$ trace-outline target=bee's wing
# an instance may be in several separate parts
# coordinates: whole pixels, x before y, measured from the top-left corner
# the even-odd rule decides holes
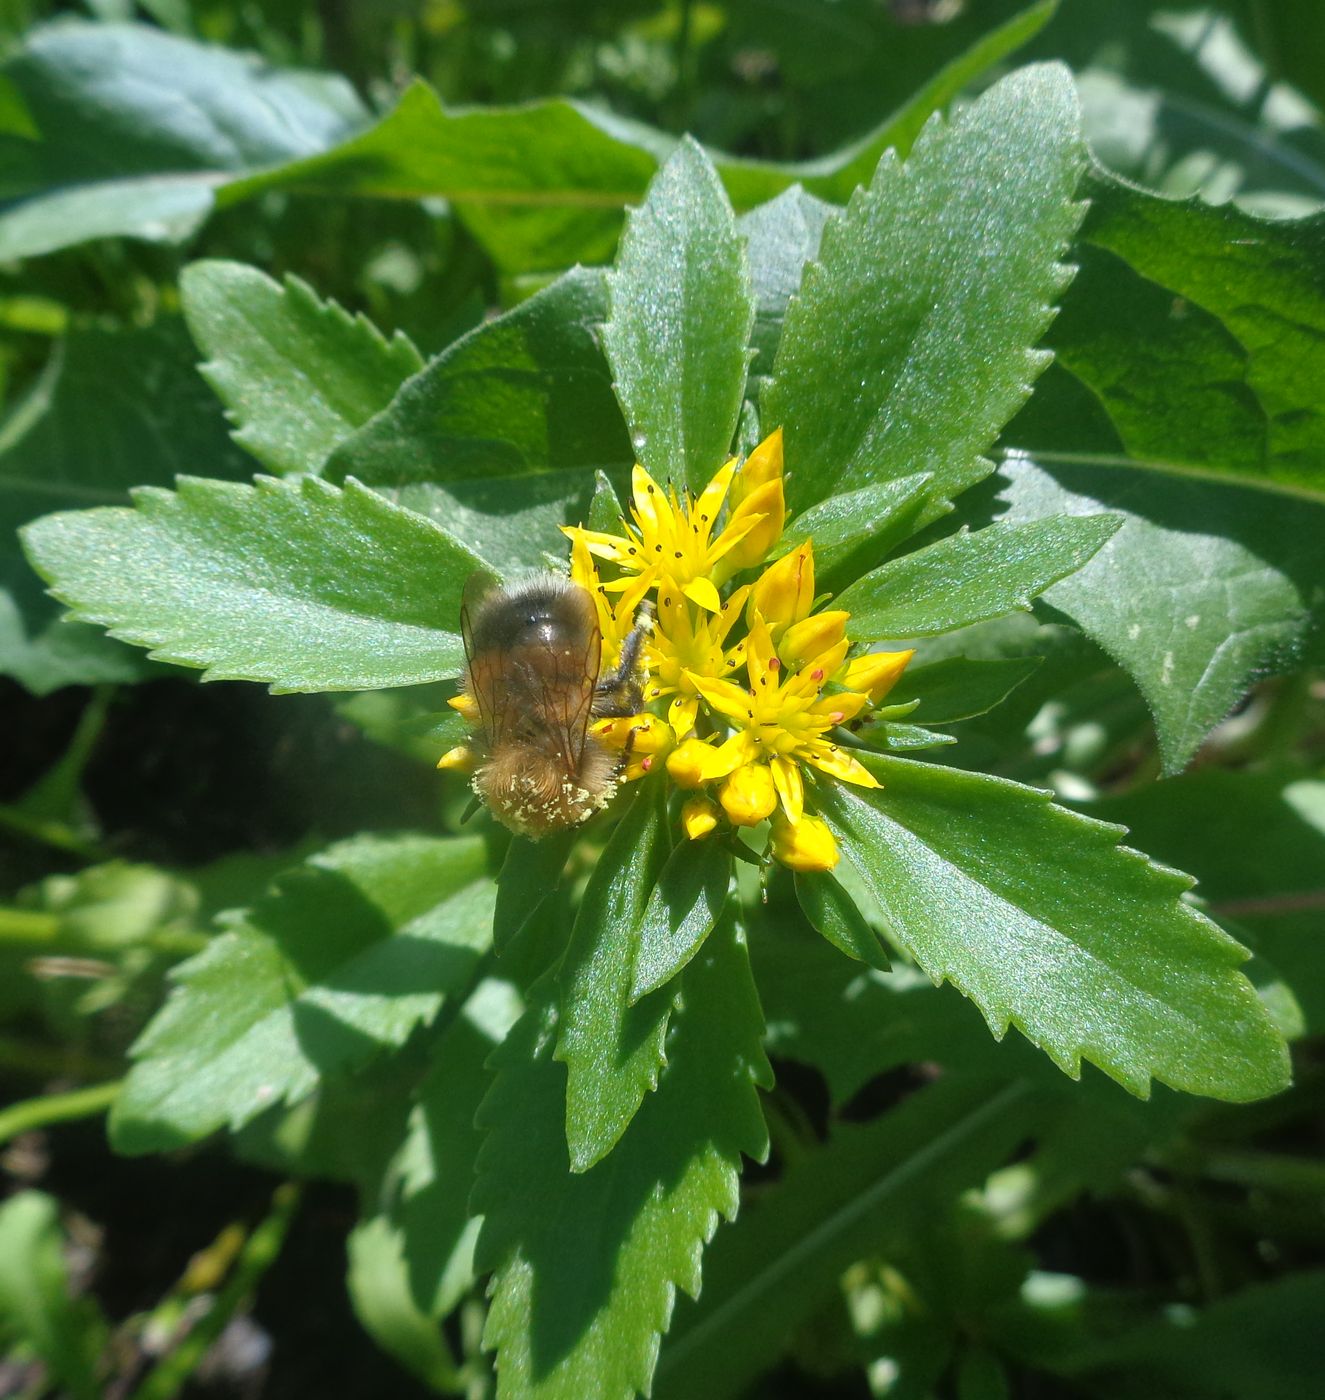
[[[482,727],[493,742],[500,737],[499,727],[502,708],[496,673],[491,667],[480,664],[476,654],[473,636],[473,616],[486,597],[500,587],[499,580],[490,573],[480,571],[471,575],[464,586],[461,610],[461,632],[466,658],[466,680],[468,688],[478,706]]]
[[[583,649],[579,654],[561,658],[564,667],[559,677],[558,693],[561,698],[559,704],[548,708],[556,714],[565,746],[563,750],[570,758],[574,771],[578,771],[586,739],[601,663],[601,637],[595,617]]]

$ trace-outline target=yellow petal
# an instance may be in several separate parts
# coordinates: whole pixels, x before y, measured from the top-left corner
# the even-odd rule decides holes
[[[780,681],[781,664],[777,656],[768,627],[760,614],[756,611],[752,618],[746,644],[746,664],[752,692],[762,693],[769,684],[776,686]]]
[[[698,699],[694,696],[679,696],[671,702],[668,712],[668,722],[677,737],[682,738],[690,734],[694,728],[698,707]]]
[[[639,553],[630,540],[623,537],[585,529],[581,527],[560,526],[561,532],[574,542],[582,541],[592,555],[633,568],[639,567],[640,561]]]
[[[647,538],[655,536],[664,528],[670,528],[673,518],[671,508],[662,489],[650,474],[641,465],[636,465],[632,472],[632,493],[635,513]]]
[[[823,696],[808,707],[808,713],[817,717],[826,718],[835,726],[848,722],[861,712],[869,702],[867,696],[858,692],[843,691]]]
[[[808,617],[814,598],[814,564],[811,544],[807,541],[769,566],[752,588],[751,607],[757,609],[772,625],[788,625]]]
[[[804,790],[803,779],[798,765],[786,757],[775,757],[769,764],[782,808],[791,823],[799,822],[803,814]]]
[[[730,574],[760,564],[781,536],[785,520],[785,501],[782,481],[779,477],[756,488],[730,516],[727,529],[737,529],[748,519],[754,518],[758,521],[726,555],[723,566]]]
[[[721,599],[717,589],[711,580],[705,577],[698,577],[686,584],[682,591],[686,597],[708,612],[716,614],[721,611]]]
[[[437,768],[449,771],[464,772],[471,772],[476,765],[476,757],[472,749],[467,745],[459,745],[446,752],[437,763]]]
[[[883,786],[865,767],[846,750],[836,745],[818,742],[803,746],[799,752],[803,759],[822,771],[851,784],[868,788],[875,788]]]
[[[896,652],[874,652],[855,658],[848,664],[842,679],[847,689],[866,692],[871,704],[877,704],[893,687],[914,654],[912,649]]]
[[[719,793],[719,800],[729,819],[736,825],[753,826],[769,818],[777,806],[778,796],[771,770],[767,764],[739,766],[725,781]]]
[[[735,590],[721,607],[718,617],[713,621],[712,635],[715,645],[721,646],[732,627],[741,615],[752,586],[747,584]]]
[[[717,827],[721,814],[716,804],[710,799],[700,794],[686,800],[681,809],[681,824],[683,832],[689,840],[701,839],[709,834]]]
[[[789,627],[779,640],[778,655],[790,666],[795,667],[836,645],[843,639],[850,614],[842,610],[816,612]]]
[[[752,699],[746,691],[729,681],[704,677],[688,669],[683,674],[708,704],[712,708],[729,718],[744,723],[749,719],[753,708]]]
[[[790,869],[806,872],[831,870],[839,862],[840,856],[834,836],[821,819],[811,816],[803,816],[799,822],[792,823],[779,812],[773,818],[771,836],[771,850],[774,857]]]
[[[779,427],[764,438],[750,454],[742,468],[740,478],[747,492],[756,487],[782,477],[784,461],[783,448],[783,429]]]
[[[668,756],[666,762],[667,772],[676,785],[684,789],[696,789],[719,775],[713,772],[718,751],[714,746],[696,738],[686,738]]]
[[[737,459],[731,459],[717,472],[692,506],[690,512],[691,520],[698,525],[701,537],[706,541],[721,510],[737,467]]]

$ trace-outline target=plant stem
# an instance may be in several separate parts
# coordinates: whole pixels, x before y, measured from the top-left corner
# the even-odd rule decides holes
[[[293,1182],[285,1182],[275,1190],[269,1214],[255,1227],[240,1252],[229,1282],[216,1296],[212,1308],[195,1323],[180,1343],[161,1360],[133,1394],[132,1400],[172,1400],[182,1389],[209,1349],[241,1306],[253,1293],[262,1277],[278,1257],[300,1198],[300,1188]]]
[[[111,1081],[59,1094],[45,1095],[22,1101],[0,1111],[0,1145],[23,1133],[63,1122],[73,1121],[101,1113],[111,1105],[121,1088],[122,1080]]]

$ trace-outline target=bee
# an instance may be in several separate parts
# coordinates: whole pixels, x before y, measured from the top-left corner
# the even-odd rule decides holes
[[[647,620],[637,625],[625,640],[616,671],[600,676],[602,642],[594,600],[585,588],[550,573],[503,587],[488,575],[475,575],[466,586],[460,622],[467,662],[463,686],[477,707],[480,728],[474,742],[477,763],[471,782],[476,795],[508,829],[535,840],[580,823],[607,805],[615,791],[621,757],[587,732],[592,718],[635,714],[642,706],[640,661]]]

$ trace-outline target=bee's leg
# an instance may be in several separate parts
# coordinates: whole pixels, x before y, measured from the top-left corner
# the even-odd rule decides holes
[[[619,664],[614,671],[602,677],[596,685],[592,712],[595,717],[620,717],[635,714],[642,708],[643,700],[639,671],[642,646],[652,626],[652,609],[646,605],[632,630],[623,642]]]

